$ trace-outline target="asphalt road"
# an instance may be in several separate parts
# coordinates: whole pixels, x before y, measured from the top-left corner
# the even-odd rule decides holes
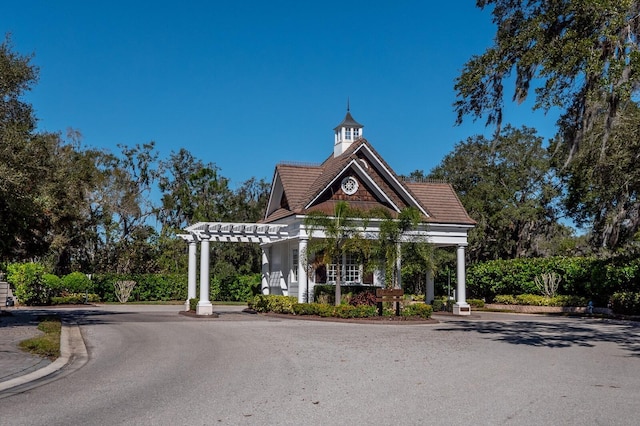
[[[90,359],[81,369],[24,393],[0,399],[0,424],[5,425],[245,425],[334,425],[344,424],[407,425],[433,424],[454,425],[491,425],[572,424],[640,425],[640,328],[638,324],[595,319],[486,314],[470,319],[445,318],[438,325],[366,325],[279,319],[223,311],[218,319],[202,320],[177,315],[178,306],[122,307],[110,306],[72,313],[79,321]]]

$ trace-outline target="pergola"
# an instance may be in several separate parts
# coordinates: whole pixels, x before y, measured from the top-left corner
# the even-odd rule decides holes
[[[276,224],[242,223],[216,222],[199,222],[186,228],[187,234],[179,234],[178,236],[188,242],[188,296],[184,308],[189,311],[189,299],[196,298],[197,276],[197,243],[200,242],[200,298],[195,312],[199,315],[210,315],[213,311],[212,305],[209,299],[210,289],[209,269],[210,259],[209,241],[236,243],[249,243],[270,244],[287,238],[288,234],[283,229],[288,225]]]
[[[209,245],[211,241],[231,243],[259,243],[262,249],[262,284],[263,292],[269,288],[269,260],[266,248],[274,244],[286,241],[297,242],[300,254],[305,252],[309,238],[323,238],[322,230],[314,230],[314,235],[309,235],[305,227],[297,222],[290,232],[290,224],[259,223],[205,222],[199,222],[186,228],[187,233],[178,236],[188,242],[188,295],[184,310],[189,310],[189,299],[196,298],[197,278],[197,244],[200,243],[200,295],[196,310],[197,315],[212,315],[213,307],[209,299],[210,289],[209,267],[210,261],[210,250]],[[438,247],[456,246],[457,268],[457,295],[458,314],[464,315],[468,314],[466,300],[465,263],[465,248],[467,244],[467,236],[468,226],[445,224],[422,224],[419,228],[406,234],[402,241],[423,241]],[[298,275],[304,287],[298,291],[299,302],[306,302],[304,295],[310,293],[307,275],[307,266],[306,256],[300,256],[298,262]],[[427,300],[434,298],[432,273],[427,272]],[[378,237],[378,227],[374,225],[363,233],[366,238],[374,239]],[[398,262],[397,269],[401,266]]]

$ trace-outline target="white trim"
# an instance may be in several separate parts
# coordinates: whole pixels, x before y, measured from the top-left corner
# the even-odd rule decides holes
[[[406,189],[402,183],[395,178],[393,173],[389,169],[385,167],[381,160],[373,153],[367,144],[361,144],[354,152],[354,154],[360,150],[364,147],[368,153],[367,157],[371,163],[371,158],[375,159],[376,162],[380,168],[386,172],[387,176],[390,180],[395,183],[395,189],[399,192],[401,192],[413,202],[414,206],[420,210],[426,217],[431,217],[428,213],[421,205]]]
[[[202,240],[204,236],[211,241],[236,243],[237,242],[244,242],[266,244],[286,239],[288,238],[288,233],[284,229],[289,225],[281,224],[249,223],[219,222],[199,222],[184,229],[190,233],[192,239]],[[185,239],[184,234],[180,234],[181,238]]]

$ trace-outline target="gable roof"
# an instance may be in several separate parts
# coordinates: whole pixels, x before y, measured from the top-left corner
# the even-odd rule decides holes
[[[305,214],[312,211],[319,210],[330,214],[338,200],[346,200],[352,207],[366,211],[381,207],[394,214],[409,206],[415,207],[421,212],[424,222],[437,223],[452,223],[470,225],[476,224],[468,215],[450,184],[422,182],[405,182],[397,176],[391,168],[363,137],[352,143],[343,154],[336,157],[332,155],[319,165],[287,164],[283,163],[276,165],[268,207],[263,222],[273,222],[292,215]],[[344,177],[356,175],[362,187],[361,191],[353,196],[348,196],[341,191],[340,182]]]

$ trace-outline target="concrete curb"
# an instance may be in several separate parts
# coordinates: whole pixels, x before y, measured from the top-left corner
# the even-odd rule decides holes
[[[61,330],[60,349],[61,355],[52,363],[40,369],[19,377],[8,380],[0,383],[0,392],[8,390],[46,377],[60,370],[73,362],[78,369],[88,361],[88,353],[78,325],[76,324],[63,324]]]

